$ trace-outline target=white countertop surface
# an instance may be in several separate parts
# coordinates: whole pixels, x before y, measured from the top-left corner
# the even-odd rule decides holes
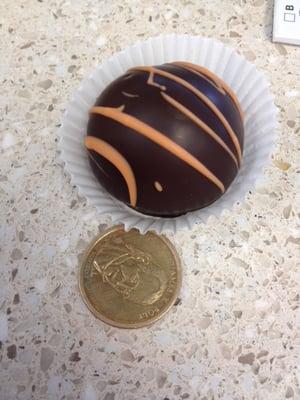
[[[300,399],[300,333],[299,329],[300,231],[299,227],[300,199],[300,48],[271,43],[272,1],[260,0],[220,1],[166,1],[14,0],[2,0],[0,4],[0,239],[1,282],[0,289],[0,400],[34,399],[133,400],[183,400]],[[191,230],[168,236],[179,251],[183,266],[183,284],[178,303],[161,321],[148,328],[128,331],[110,327],[95,319],[82,302],[77,285],[77,275],[80,258],[89,242],[110,224],[109,218],[97,215],[75,191],[57,159],[57,133],[64,107],[84,76],[113,53],[136,41],[162,33],[175,32],[214,37],[233,46],[268,77],[279,111],[279,136],[271,165],[266,168],[265,183],[249,196],[246,202],[205,225],[197,225]]]

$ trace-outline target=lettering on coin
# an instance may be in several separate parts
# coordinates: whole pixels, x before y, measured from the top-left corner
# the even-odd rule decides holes
[[[143,319],[155,316],[157,314],[161,311],[160,310],[159,308],[155,308],[150,310],[139,314],[139,318],[142,319]]]

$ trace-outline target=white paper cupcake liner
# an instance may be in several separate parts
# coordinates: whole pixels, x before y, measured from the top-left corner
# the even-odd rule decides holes
[[[151,38],[143,42],[139,42],[116,54],[97,68],[88,78],[84,80],[68,105],[62,121],[62,125],[59,132],[60,139],[59,146],[66,171],[70,174],[72,183],[78,187],[79,194],[87,199],[90,204],[94,205],[99,213],[110,215],[113,223],[123,223],[126,230],[135,227],[143,233],[152,230],[161,233],[168,231],[175,232],[184,228],[191,228],[195,222],[205,222],[210,215],[219,216],[224,209],[231,209],[235,203],[243,201],[249,190],[255,186],[255,182],[262,177],[264,166],[269,163],[269,158],[276,136],[277,123],[276,118],[277,111],[265,77],[248,61],[236,53],[236,51],[213,39],[187,35],[170,34]],[[94,176],[90,167],[84,143],[89,111],[102,91],[109,83],[132,67],[139,65],[157,65],[173,61],[188,61],[208,68],[220,77],[235,91],[245,115],[245,136],[243,164],[236,178],[227,192],[218,200],[208,207],[174,218],[163,218],[147,216],[136,212],[112,197],[104,190]]]

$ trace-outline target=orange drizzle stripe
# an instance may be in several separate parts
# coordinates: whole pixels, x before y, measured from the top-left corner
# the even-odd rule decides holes
[[[90,113],[98,114],[110,118],[139,133],[156,143],[188,164],[189,165],[212,182],[223,192],[225,191],[223,183],[204,165],[187,151],[163,134],[150,126],[130,115],[120,111],[118,109],[106,107],[92,107]]]
[[[186,81],[179,77],[166,71],[157,69],[153,67],[145,66],[135,67],[130,69],[129,71],[134,71],[132,70],[147,72],[151,73],[152,72],[165,77],[176,82],[180,84],[192,92],[206,104],[210,108],[223,124],[232,140],[237,152],[239,163],[241,163],[242,156],[240,144],[236,135],[228,122],[224,116],[208,97],[203,94],[192,85]]]
[[[132,98],[139,97],[140,97],[139,94],[132,94],[125,91],[120,92],[125,96],[128,97]]]
[[[224,150],[228,153],[235,163],[238,168],[238,164],[237,159],[233,153],[223,140],[207,125],[193,113],[180,103],[170,96],[168,94],[161,92],[161,94],[165,100],[171,104],[174,107],[184,114],[189,118],[197,125],[216,141],[217,143],[221,145]]]
[[[181,68],[198,75],[199,76],[214,86],[216,89],[217,90],[224,95],[226,95],[226,93],[224,89],[220,84],[221,84],[211,72],[209,73],[211,74],[206,74],[197,70],[193,69],[190,67],[184,64],[187,64],[183,62],[173,62],[169,64],[172,65],[174,65]]]
[[[91,152],[89,152],[88,155],[90,159],[94,162],[104,175],[106,175],[107,178],[109,178],[108,174],[106,172],[102,167],[97,161],[94,156],[93,156]]]
[[[150,72],[149,75],[149,77],[147,83],[149,85],[154,86],[159,88],[163,91],[167,90],[166,89],[166,87],[155,82],[154,81],[154,72]]]
[[[180,62],[174,62],[173,64],[181,66],[186,68],[190,70],[193,70],[207,76],[209,78],[214,81],[216,85],[223,88],[227,94],[231,97],[232,100],[235,104],[239,112],[242,119],[243,121],[244,119],[244,114],[241,108],[240,103],[236,95],[232,89],[221,79],[215,74],[206,68],[202,66],[196,65],[192,63],[178,61]]]
[[[130,203],[133,207],[136,206],[137,198],[137,189],[135,177],[131,167],[126,159],[116,149],[106,142],[98,138],[91,136],[87,136],[85,139],[85,145],[87,149],[92,150],[96,152],[113,164],[119,171],[122,175],[126,182],[129,194]],[[120,113],[122,111],[117,111]]]

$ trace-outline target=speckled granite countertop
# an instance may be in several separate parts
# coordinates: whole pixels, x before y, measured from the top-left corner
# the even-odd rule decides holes
[[[299,325],[300,233],[299,229],[300,197],[300,130],[299,125],[300,95],[300,48],[271,43],[272,0],[208,1],[143,0],[105,1],[75,0],[2,0],[0,4],[0,76],[1,80],[0,201],[1,288],[0,293],[0,400],[31,399],[76,399],[91,400],[172,399],[226,400],[253,399],[300,399],[300,338]],[[76,276],[81,255],[92,238],[110,224],[109,219],[98,217],[72,187],[57,159],[57,130],[65,105],[82,78],[104,59],[127,45],[162,32],[184,32],[215,37],[233,46],[269,78],[279,109],[280,133],[272,164],[266,170],[266,182],[254,193],[250,193],[246,202],[221,218],[212,220],[205,226],[195,226],[192,231],[169,236],[182,257],[184,273],[180,299],[164,319],[151,327],[132,331],[121,330],[107,326],[96,320],[82,303],[77,286]]]

